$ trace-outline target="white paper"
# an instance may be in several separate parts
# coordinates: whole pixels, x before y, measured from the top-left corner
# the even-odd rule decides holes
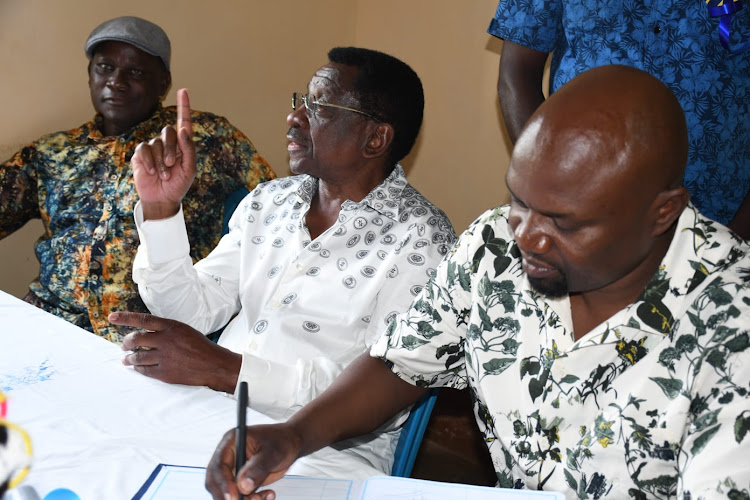
[[[370,478],[364,482],[364,490],[360,498],[362,500],[458,500],[466,499],[477,500],[564,500],[564,495],[554,492],[527,490],[519,490],[487,487],[454,483],[438,482],[406,478],[385,476]]]
[[[147,490],[140,495],[136,495],[133,499],[154,500],[161,498],[166,499],[180,498],[186,500],[212,500],[211,496],[204,487],[205,475],[205,469],[201,468],[161,465],[157,475],[151,482]]]
[[[151,482],[147,490],[140,496],[136,495],[133,500],[165,500],[169,499],[192,500],[211,500],[211,495],[205,490],[204,483],[206,470],[202,468],[161,465],[158,474]],[[278,500],[348,500],[352,491],[354,481],[338,479],[306,478],[298,476],[286,476],[269,487],[276,492]]]
[[[373,477],[363,481],[353,480],[314,478],[295,476],[287,476],[267,487],[276,491],[277,500],[454,500],[564,500],[564,495],[555,492],[505,489],[386,476]],[[211,495],[204,489],[205,469],[163,465],[148,489],[142,496],[137,496],[133,500],[162,500],[178,498],[182,500],[211,500]]]

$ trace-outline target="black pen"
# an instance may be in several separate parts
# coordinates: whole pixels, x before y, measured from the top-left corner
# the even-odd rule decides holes
[[[240,382],[239,391],[237,399],[237,416],[236,439],[236,453],[235,480],[237,480],[239,472],[246,460],[245,452],[246,446],[246,409],[248,402],[248,386],[246,381]],[[239,500],[243,500],[243,495],[239,494]]]

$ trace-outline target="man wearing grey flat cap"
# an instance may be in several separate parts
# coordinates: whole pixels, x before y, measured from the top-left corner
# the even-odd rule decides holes
[[[171,45],[166,33],[157,25],[137,17],[119,17],[103,23],[92,31],[84,46],[89,61],[88,70],[90,94],[96,114],[92,120],[76,128],[44,136],[23,148],[0,166],[0,238],[4,238],[34,218],[42,218],[45,230],[34,247],[40,263],[39,277],[32,282],[25,300],[111,341],[120,343],[124,333],[107,321],[108,312],[119,310],[147,311],[132,280],[131,271],[138,241],[133,212],[137,197],[129,161],[137,145],[159,134],[162,128],[176,123],[176,107],[162,107],[162,101],[171,85],[170,63]],[[202,259],[215,247],[221,235],[225,201],[234,192],[243,188],[251,190],[259,183],[275,178],[273,171],[246,136],[222,117],[195,110],[192,114],[193,132],[197,153],[197,175],[183,203],[191,206],[186,223],[190,237],[192,259]]]

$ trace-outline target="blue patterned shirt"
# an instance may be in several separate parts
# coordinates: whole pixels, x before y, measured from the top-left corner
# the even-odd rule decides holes
[[[500,0],[488,33],[540,52],[553,52],[550,74],[550,93],[580,73],[595,66],[621,64],[637,67],[658,77],[675,93],[685,112],[690,138],[690,152],[684,183],[690,191],[692,202],[708,217],[726,224],[733,218],[750,187],[750,51],[735,55],[730,54],[719,42],[719,18],[710,18],[704,0],[684,0],[653,2],[622,0],[599,1],[595,0]],[[746,7],[735,14],[731,27],[730,46],[735,47],[750,38],[750,8]]]

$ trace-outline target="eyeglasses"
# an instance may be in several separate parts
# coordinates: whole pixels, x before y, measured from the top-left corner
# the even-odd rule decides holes
[[[294,92],[292,98],[292,110],[296,110],[303,105],[312,115],[316,114],[319,107],[329,107],[341,109],[357,113],[365,116],[376,121],[383,121],[372,115],[357,109],[345,106],[326,102],[319,102],[317,98],[309,94],[298,93]]]

